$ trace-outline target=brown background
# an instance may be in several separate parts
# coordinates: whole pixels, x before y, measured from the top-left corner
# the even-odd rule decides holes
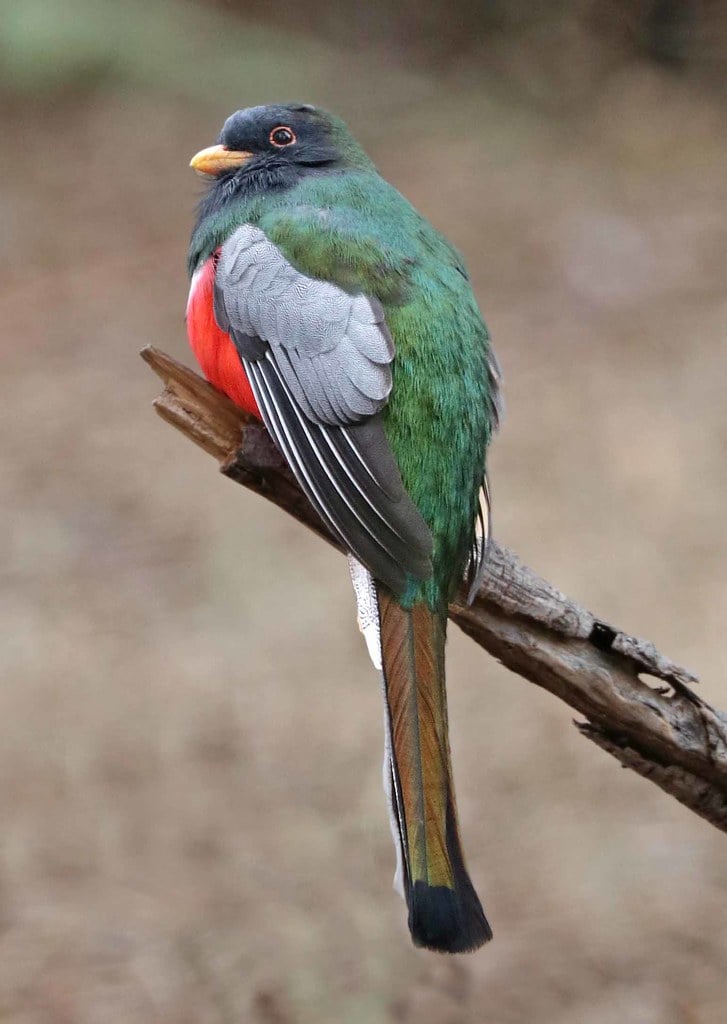
[[[715,4],[546,4],[535,21],[518,6],[404,5],[394,21],[383,4],[355,16],[347,6],[263,5],[20,0],[0,13],[0,193],[3,539],[0,666],[0,1019],[13,1024],[407,1022],[419,1024],[722,1024],[727,1014],[727,848],[724,837],[579,738],[566,708],[502,669],[453,629],[449,649],[452,738],[465,849],[497,936],[494,944],[469,958],[445,959],[410,948],[403,906],[390,887],[394,861],[380,781],[382,730],[379,685],[357,632],[345,562],[282,515],[217,475],[213,463],[155,418],[150,406],[157,386],[136,351],[151,342],[190,362],[184,334],[184,257],[198,185],[186,165],[236,107],[288,97],[331,106],[346,117],[387,176],[463,250],[504,369],[508,412],[491,457],[497,536],[565,591],[702,674],[702,695],[725,707],[727,427],[725,400],[727,146],[722,22]]]

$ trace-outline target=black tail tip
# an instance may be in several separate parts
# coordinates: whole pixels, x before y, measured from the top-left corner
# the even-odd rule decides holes
[[[474,951],[492,938],[493,934],[474,889],[469,886],[464,889],[452,889],[442,886],[430,886],[422,881],[416,881],[409,892],[409,926],[413,942],[417,946],[440,952],[459,953]]]

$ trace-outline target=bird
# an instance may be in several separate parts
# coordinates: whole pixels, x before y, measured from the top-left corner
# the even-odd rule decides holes
[[[445,684],[445,646],[448,604],[464,581],[471,599],[482,581],[490,532],[490,501],[485,455],[500,415],[501,373],[460,252],[382,176],[342,119],[309,103],[279,103],[240,109],[227,118],[216,143],[196,153],[190,164],[208,183],[198,206],[188,254],[190,288],[185,322],[191,347],[206,378],[240,408],[261,420],[328,530],[348,554],[360,626],[374,665],[381,670],[385,707],[384,781],[397,856],[395,885],[406,899],[410,934],[414,945],[449,954],[476,950],[493,935],[464,862],[452,775]]]

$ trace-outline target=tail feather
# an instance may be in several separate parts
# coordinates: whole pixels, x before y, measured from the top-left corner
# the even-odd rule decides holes
[[[388,779],[403,872],[403,884],[409,910],[409,925],[414,944],[443,952],[461,952],[476,949],[493,936],[463,862],[450,763],[444,668],[446,618],[431,611],[424,603],[417,604],[411,609],[404,609],[387,589],[378,586],[381,644],[387,712],[387,750],[390,760]]]

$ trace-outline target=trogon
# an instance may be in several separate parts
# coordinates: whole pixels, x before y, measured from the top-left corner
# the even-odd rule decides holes
[[[448,604],[466,576],[471,595],[479,588],[491,522],[484,456],[498,419],[499,369],[462,260],[456,249],[385,180],[340,119],[311,105],[283,104],[242,109],[226,119],[218,143],[197,153],[190,165],[209,179],[192,235],[188,263],[191,281],[186,317],[191,345],[207,379],[243,409],[262,420],[321,519],[348,553],[360,621],[374,663],[382,669],[386,711],[385,783],[398,855],[397,880],[407,901],[409,927],[415,945],[452,953],[474,950],[493,934],[465,867],[459,832],[449,749],[444,659]]]

